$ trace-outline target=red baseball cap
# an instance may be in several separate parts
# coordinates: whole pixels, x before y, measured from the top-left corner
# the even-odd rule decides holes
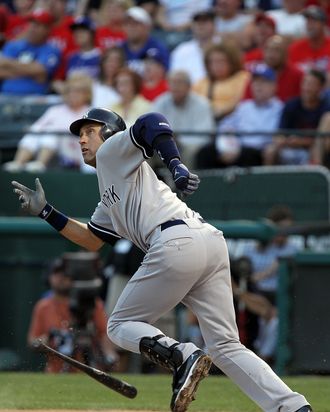
[[[270,16],[264,13],[257,13],[255,17],[255,23],[257,24],[260,22],[264,22],[273,28],[274,32],[276,29],[276,23],[274,19]]]
[[[32,21],[43,24],[48,25],[52,24],[54,20],[53,16],[47,11],[45,10],[39,9],[35,9],[31,14],[29,18],[30,21]]]

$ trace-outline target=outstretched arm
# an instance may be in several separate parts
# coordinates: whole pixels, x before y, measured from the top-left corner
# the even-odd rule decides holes
[[[15,181],[11,184],[15,187],[14,191],[19,197],[21,203],[22,209],[28,211],[31,215],[38,216],[44,220],[52,226],[63,236],[82,247],[92,251],[96,251],[103,245],[103,241],[96,236],[88,229],[87,224],[68,217],[58,211],[46,201],[45,194],[38,177],[35,182],[36,186],[36,190],[33,190]]]
[[[71,218],[69,218],[67,223],[60,233],[65,237],[71,241],[91,251],[97,251],[103,246],[104,242],[99,238],[92,233],[88,228],[87,224],[81,222]]]

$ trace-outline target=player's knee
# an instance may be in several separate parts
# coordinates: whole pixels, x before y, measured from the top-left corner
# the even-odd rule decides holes
[[[207,348],[208,352],[212,358],[220,358],[224,357],[225,358],[230,354],[237,351],[241,350],[242,347],[244,347],[240,342],[238,338],[236,339],[231,339],[224,342],[217,342],[213,344],[209,345],[207,345]]]

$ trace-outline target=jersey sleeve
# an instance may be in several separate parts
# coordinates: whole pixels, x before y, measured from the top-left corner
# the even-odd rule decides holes
[[[87,225],[89,230],[95,235],[102,240],[107,243],[114,245],[121,236],[117,234],[112,225],[111,221],[107,215],[103,211],[101,207],[100,202],[94,212],[90,220]]]
[[[159,152],[157,143],[159,139],[167,137],[173,141],[173,133],[165,117],[158,113],[147,113],[138,118],[132,127],[122,132],[117,133],[105,141],[99,149],[96,158],[98,174],[111,174],[114,179],[115,175],[125,178],[126,182],[134,182],[136,178],[136,173],[140,165],[147,159],[153,156],[155,150]],[[166,149],[159,151],[166,156],[170,150],[165,143]],[[175,150],[175,155],[179,157],[179,154]]]

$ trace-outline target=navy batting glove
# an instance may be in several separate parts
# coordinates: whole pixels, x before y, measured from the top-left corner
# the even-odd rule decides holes
[[[173,179],[177,189],[181,191],[184,195],[190,195],[194,193],[197,189],[199,185],[200,181],[197,175],[191,173],[185,165],[178,159],[174,157],[170,162],[168,167],[172,174]]]

